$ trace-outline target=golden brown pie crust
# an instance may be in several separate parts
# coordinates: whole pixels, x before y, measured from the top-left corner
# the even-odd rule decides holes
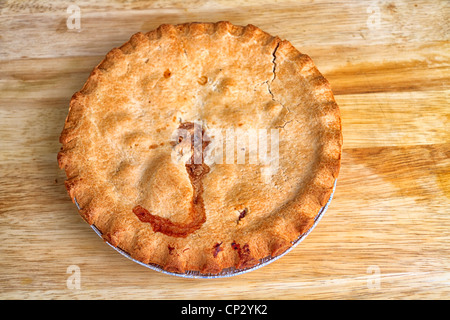
[[[203,273],[217,273],[231,266],[240,269],[254,266],[261,258],[278,256],[292,246],[292,242],[311,227],[317,214],[329,198],[340,167],[342,141],[340,113],[327,80],[321,75],[310,58],[293,47],[289,42],[270,35],[252,25],[242,27],[226,22],[212,23],[190,23],[178,25],[162,25],[154,31],[134,34],[121,48],[113,48],[92,72],[82,89],[72,96],[68,115],[60,139],[62,147],[58,155],[58,164],[67,174],[66,186],[71,198],[79,204],[81,216],[100,230],[106,240],[144,263],[154,263],[171,272],[199,271]],[[198,183],[186,164],[173,162],[170,155],[176,147],[170,139],[174,131],[182,125],[202,120],[206,127],[248,129],[279,129],[279,166],[275,173],[267,174],[265,164],[212,164],[190,170],[205,170],[201,175],[201,197]],[[198,214],[200,197],[204,208],[203,217],[197,218],[193,212],[193,199]]]

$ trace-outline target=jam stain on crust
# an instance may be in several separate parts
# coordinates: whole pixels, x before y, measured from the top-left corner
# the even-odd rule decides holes
[[[239,257],[239,261],[236,267],[239,269],[242,269],[254,266],[256,264],[259,262],[257,259],[253,258],[248,244],[244,244],[241,248],[240,244],[236,243],[237,242],[232,242],[231,245],[232,249],[237,251]]]
[[[240,220],[244,218],[247,214],[248,212],[248,208],[244,208],[244,210],[240,212],[237,222],[239,223]]]
[[[213,247],[214,250],[213,255],[215,259],[218,256],[219,252],[223,251],[223,247],[222,249],[221,246],[223,242],[219,242],[221,243],[216,243]]]
[[[187,130],[190,134],[191,139],[190,143],[192,152],[190,162],[185,165],[193,190],[193,195],[189,212],[189,222],[185,223],[176,223],[166,218],[151,214],[148,210],[139,205],[133,208],[133,213],[138,217],[141,222],[150,223],[154,232],[160,232],[166,235],[176,237],[186,237],[200,228],[206,220],[206,216],[203,198],[203,177],[211,170],[204,162],[203,152],[210,142],[203,139],[204,134],[204,130],[201,131],[201,147],[197,140],[199,134],[195,131],[196,125],[191,122],[180,123],[179,129]],[[183,139],[177,141],[182,144]],[[197,161],[201,156],[201,163]]]

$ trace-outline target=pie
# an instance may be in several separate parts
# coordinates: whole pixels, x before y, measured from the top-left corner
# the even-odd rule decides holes
[[[57,158],[60,168],[65,170],[67,177],[65,185],[72,200],[78,204],[81,217],[99,230],[106,241],[145,264],[154,264],[170,272],[179,273],[194,271],[203,274],[216,274],[230,267],[239,270],[257,265],[263,258],[276,257],[291,247],[296,239],[310,229],[319,211],[328,201],[340,168],[342,140],[340,113],[329,84],[317,69],[309,56],[301,53],[287,41],[271,35],[252,25],[237,26],[228,22],[162,25],[152,32],[135,34],[121,47],[112,49],[94,69],[81,90],[74,94],[60,139],[62,146]]]

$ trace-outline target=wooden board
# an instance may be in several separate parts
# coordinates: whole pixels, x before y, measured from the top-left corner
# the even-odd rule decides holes
[[[290,1],[132,1],[73,1],[80,10],[80,29],[67,29],[69,1],[12,1],[0,2],[0,242],[0,299],[297,299],[450,299],[450,172],[450,6],[448,1]],[[289,40],[301,51],[310,55],[331,83],[342,112],[344,143],[342,167],[333,201],[317,228],[296,248],[281,259],[254,272],[226,279],[198,280],[171,277],[145,268],[121,256],[103,242],[79,216],[64,187],[64,174],[57,166],[56,155],[60,147],[58,140],[72,94],[80,89],[91,70],[110,49],[123,43],[135,32],[152,30],[162,23],[228,20],[236,24],[255,24],[270,33]],[[72,282],[72,267],[79,271],[80,283]]]

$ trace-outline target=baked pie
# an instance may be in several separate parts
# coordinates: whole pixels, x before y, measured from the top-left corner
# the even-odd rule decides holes
[[[227,268],[244,269],[256,265],[264,258],[278,256],[290,248],[295,240],[310,229],[318,212],[328,201],[340,168],[342,139],[340,114],[329,84],[306,54],[302,54],[287,41],[271,35],[252,25],[237,26],[228,22],[163,25],[151,32],[134,34],[122,47],[112,49],[92,72],[81,90],[73,95],[60,140],[62,147],[58,155],[59,166],[67,173],[66,188],[84,220],[98,229],[106,241],[146,264],[155,264],[170,272],[179,273],[195,271],[205,274],[216,274]]]

